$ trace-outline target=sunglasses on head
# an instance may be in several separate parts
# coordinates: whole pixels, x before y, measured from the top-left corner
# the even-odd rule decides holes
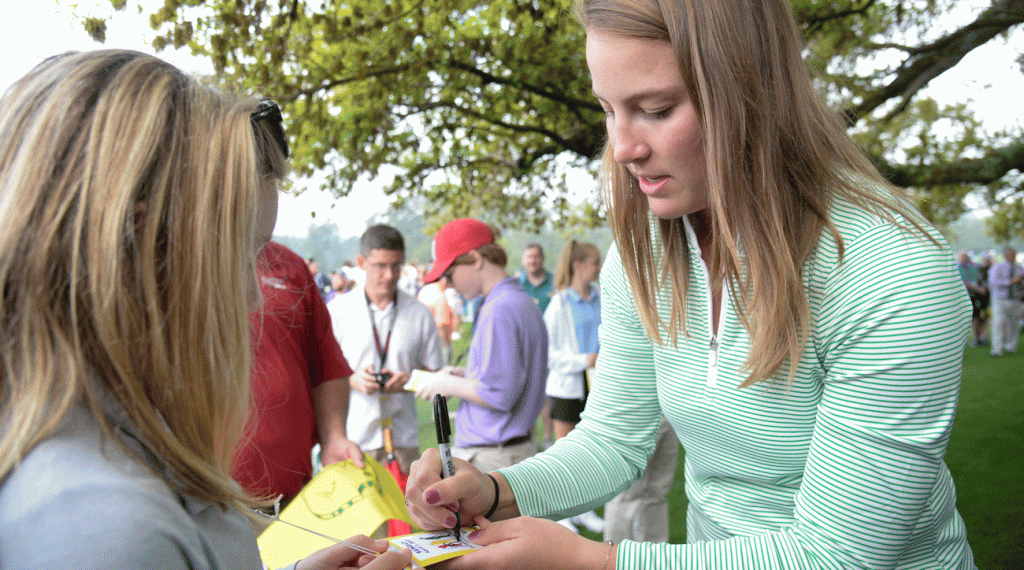
[[[251,120],[254,126],[260,122],[266,120],[271,134],[277,144],[281,150],[286,159],[290,156],[288,143],[284,132],[282,123],[283,119],[279,106],[273,100],[264,100],[257,103],[257,108],[251,115]]]

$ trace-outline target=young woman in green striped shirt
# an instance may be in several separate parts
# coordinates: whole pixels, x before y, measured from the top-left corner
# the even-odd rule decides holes
[[[436,453],[427,454],[412,470],[408,493],[413,520],[428,529],[452,525],[451,504],[483,527],[473,538],[486,548],[459,559],[452,568],[974,568],[944,455],[954,416],[971,307],[943,238],[882,178],[850,140],[841,121],[815,94],[802,61],[800,40],[787,0],[585,0],[581,8],[594,93],[606,112],[608,137],[602,174],[615,241],[602,272],[602,327],[596,380],[579,426],[549,450],[518,465],[486,475],[460,463],[455,476],[441,481]],[[686,452],[687,544],[599,543],[574,535],[548,520],[586,511],[617,493],[643,472],[662,414],[672,423]]]

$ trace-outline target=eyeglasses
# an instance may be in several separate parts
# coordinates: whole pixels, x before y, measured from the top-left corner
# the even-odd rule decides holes
[[[251,115],[251,120],[254,127],[261,121],[268,120],[269,131],[286,159],[290,156],[289,147],[282,124],[283,118],[279,107],[273,100],[264,100],[257,103],[257,108]]]

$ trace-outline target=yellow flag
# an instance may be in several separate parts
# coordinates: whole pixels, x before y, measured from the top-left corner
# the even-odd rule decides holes
[[[280,514],[280,519],[331,537],[346,539],[356,534],[372,535],[387,519],[399,519],[411,523],[411,519],[405,507],[404,496],[391,474],[372,458],[364,456],[366,466],[362,469],[356,467],[351,460],[329,465],[313,478]],[[258,538],[261,558],[268,568],[280,568],[307,556],[317,550],[336,544],[329,540],[286,524],[274,521]]]

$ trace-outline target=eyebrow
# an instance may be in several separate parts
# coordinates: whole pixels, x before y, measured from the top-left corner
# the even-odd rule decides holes
[[[664,88],[642,91],[631,95],[625,99],[624,103],[628,105],[633,104],[641,100],[659,98],[673,98],[681,95],[686,96],[685,89],[674,86]],[[590,92],[600,101],[607,102],[594,91]]]

